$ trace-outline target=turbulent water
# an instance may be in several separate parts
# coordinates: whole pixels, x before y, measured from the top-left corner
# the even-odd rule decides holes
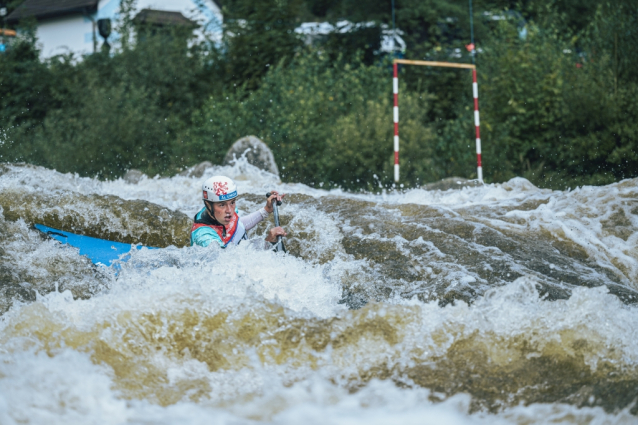
[[[353,194],[313,189],[300,184],[282,184],[276,178],[241,161],[234,166],[209,169],[202,178],[149,178],[132,185],[122,180],[104,182],[26,165],[0,164],[0,424],[122,424],[269,424],[436,424],[637,423],[638,404],[638,178],[603,187],[585,187],[563,192],[539,189],[520,177],[504,183],[444,191],[411,190],[378,194]],[[224,250],[188,247],[191,218],[200,207],[200,181],[214,174],[227,174],[239,184],[239,213],[248,214],[261,206],[269,189],[289,193],[281,212],[289,254],[255,250],[247,243]],[[37,222],[77,233],[165,248],[139,251],[117,271],[94,266],[74,249],[43,237],[30,226]],[[270,221],[251,231],[252,238],[263,238]]]

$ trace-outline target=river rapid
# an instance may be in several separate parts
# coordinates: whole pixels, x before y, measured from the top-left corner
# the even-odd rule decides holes
[[[504,183],[444,191],[416,189],[369,194],[356,194],[283,183],[241,160],[233,166],[209,168],[203,177],[144,178],[135,185],[121,180],[101,181],[23,164],[0,164],[0,424],[7,424],[469,424],[627,424],[638,422],[638,178],[602,187],[584,187],[566,191],[541,190],[520,177]],[[280,210],[289,254],[257,251],[248,243],[226,249],[188,247],[191,218],[201,206],[200,182],[217,173],[236,179],[240,191],[239,214],[251,213],[264,204],[266,192],[273,189],[289,194]],[[30,226],[39,222],[59,229],[120,241],[166,248],[159,250],[140,249],[117,271],[93,265],[74,249],[43,237]],[[253,238],[263,238],[273,218],[249,232]]]

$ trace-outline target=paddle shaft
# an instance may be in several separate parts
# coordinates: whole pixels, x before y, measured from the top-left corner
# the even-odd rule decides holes
[[[280,227],[278,208],[278,205],[281,205],[281,201],[273,201],[272,204],[274,212],[274,219],[275,225],[276,227]],[[277,236],[277,242],[275,246],[275,250],[278,251],[284,251],[285,253],[285,248],[282,241],[282,236]],[[271,193],[267,193],[267,198],[271,197]]]
[[[274,219],[275,225],[276,227],[280,227],[278,208],[278,207],[276,203],[273,203],[274,213]],[[277,239],[279,243],[281,240],[281,236],[278,236]]]

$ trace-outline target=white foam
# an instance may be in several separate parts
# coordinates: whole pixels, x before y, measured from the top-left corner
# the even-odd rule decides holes
[[[615,414],[607,414],[600,408],[578,408],[561,404],[535,404],[504,409],[500,414],[469,413],[470,396],[459,394],[440,403],[430,401],[430,391],[419,387],[400,388],[388,381],[373,380],[354,394],[342,386],[330,382],[332,366],[327,365],[313,372],[310,368],[297,375],[292,385],[287,385],[280,369],[262,365],[256,356],[247,368],[234,371],[209,372],[205,365],[192,360],[177,363],[164,360],[168,378],[175,385],[195,379],[208,379],[211,383],[211,397],[196,403],[187,399],[164,407],[142,400],[123,401],[113,389],[113,372],[107,365],[95,365],[86,354],[70,349],[56,350],[50,353],[16,349],[15,341],[0,352],[0,413],[3,423],[91,423],[226,424],[263,423],[294,424],[298,423],[379,424],[394,422],[413,424],[481,424],[546,423],[549,418],[558,423],[633,423],[634,418],[626,409]],[[395,359],[415,341],[431,356],[443,353],[451,342],[480,332],[495,333],[503,338],[513,339],[523,334],[533,335],[530,341],[543,345],[542,336],[570,328],[579,329],[582,334],[609,338],[599,346],[625,350],[620,356],[629,364],[636,364],[634,331],[637,327],[635,309],[622,307],[613,297],[602,294],[600,290],[583,289],[570,300],[553,303],[537,299],[532,281],[526,278],[502,290],[496,290],[472,307],[460,305],[442,309],[433,304],[420,306],[422,317],[418,326],[410,325],[410,340],[395,347]],[[39,301],[51,311],[66,316],[66,322],[82,326],[111,316],[119,311],[138,314],[175,308],[200,298],[204,294],[193,294],[193,285],[179,291],[177,282],[158,281],[156,287],[127,288],[128,296],[117,290],[91,300],[73,300],[64,294],[49,294]],[[207,292],[216,301],[205,308],[222,309],[239,301],[228,301],[203,285],[197,289]],[[448,343],[435,343],[431,338],[437,329],[455,329]],[[118,338],[106,331],[101,338]],[[158,275],[151,275],[148,281],[157,281]],[[388,359],[387,348],[379,347]],[[502,360],[513,353],[501,353]],[[600,309],[612,303],[612,309]],[[374,314],[383,315],[382,309]]]
[[[580,408],[560,403],[505,407],[495,415],[483,412],[470,413],[471,396],[460,393],[436,404],[429,397],[443,397],[417,385],[407,376],[415,364],[437,366],[455,343],[477,340],[475,347],[485,350],[491,364],[507,365],[543,355],[584,359],[586,371],[596,371],[603,362],[633,379],[638,360],[638,317],[636,307],[624,305],[604,288],[575,288],[570,299],[551,302],[538,298],[538,277],[525,276],[505,286],[490,289],[471,306],[461,302],[444,307],[398,296],[358,311],[349,311],[340,303],[343,285],[357,279],[392,279],[368,272],[369,261],[331,250],[344,237],[335,224],[336,218],[322,211],[288,205],[283,209],[322,237],[301,247],[306,259],[250,249],[248,243],[222,251],[193,248],[136,251],[120,272],[96,272],[53,242],[42,242],[20,221],[8,227],[15,236],[4,241],[5,259],[15,272],[36,281],[60,280],[53,270],[66,266],[65,283],[101,288],[80,299],[69,291],[42,293],[34,303],[17,303],[0,320],[0,423],[155,423],[162,424],[327,423],[346,424],[407,423],[495,424],[504,423],[630,423],[634,418],[626,409],[610,415],[600,408]],[[618,228],[638,229],[634,200],[638,197],[638,180],[627,181],[600,188],[586,187],[564,192],[538,189],[523,179],[461,190],[388,192],[377,195],[318,190],[299,184],[281,184],[275,176],[258,172],[241,162],[231,167],[210,168],[204,177],[147,178],[134,185],[120,180],[104,182],[43,169],[13,166],[0,179],[0,189],[28,191],[68,191],[84,194],[116,195],[126,199],[143,199],[191,214],[200,207],[199,190],[202,179],[212,174],[225,174],[237,180],[241,192],[260,195],[271,189],[339,200],[364,200],[389,210],[404,204],[430,205],[492,228],[516,232],[545,232],[581,248],[602,267],[616,274],[629,287],[638,284],[637,232],[621,238]],[[224,316],[223,324],[236,324],[237,329],[213,331],[199,342],[237,350],[218,354],[224,366],[214,367],[187,351],[169,352],[178,339],[198,332],[185,318],[192,312],[199,322]],[[445,257],[430,241],[377,233],[364,234],[355,222],[343,225],[355,235],[391,244],[396,251],[409,256],[409,247],[431,246],[432,261],[419,265],[431,275],[435,260]],[[136,370],[152,395],[126,387],[112,363],[101,362],[99,343],[114,351],[113,356]],[[467,268],[452,262],[438,264],[456,289],[485,282]],[[311,333],[329,329],[327,346],[318,349],[293,332],[299,328]],[[386,366],[396,374],[385,380],[361,378]],[[156,398],[164,392],[179,396],[164,407]],[[150,369],[157,370],[154,381],[142,379]],[[334,258],[317,262],[315,257],[331,252]],[[524,341],[529,352],[523,352],[514,341]],[[575,352],[579,340],[588,348]]]
[[[37,424],[67,424],[74,423],[97,424],[119,424],[126,421],[126,402],[118,398],[110,387],[111,382],[108,368],[93,364],[88,355],[66,349],[51,356],[44,352],[23,351],[18,355],[11,355],[0,352],[0,421],[4,424],[30,423]]]

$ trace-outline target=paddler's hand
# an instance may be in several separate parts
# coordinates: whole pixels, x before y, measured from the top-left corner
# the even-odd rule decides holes
[[[280,236],[284,237],[287,235],[285,231],[282,227],[274,227],[269,230],[268,233],[267,237],[264,239],[268,242],[273,243],[277,242],[277,237]]]
[[[265,209],[269,214],[273,212],[273,207],[272,203],[275,201],[279,201],[280,202],[285,196],[285,194],[279,195],[278,191],[272,191],[270,192],[271,196],[267,198],[267,202],[265,208],[264,206]]]

